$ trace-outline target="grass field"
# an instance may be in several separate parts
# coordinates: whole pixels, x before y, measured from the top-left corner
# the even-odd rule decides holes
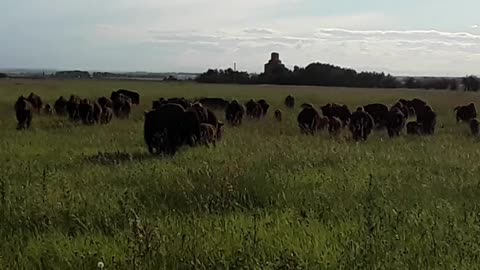
[[[114,81],[46,81],[0,80],[0,269],[95,269],[100,261],[109,269],[480,269],[480,143],[470,136],[466,125],[456,124],[452,109],[457,105],[480,100],[478,95],[458,92],[300,87],[215,85]],[[153,98],[174,96],[195,97],[204,96],[234,98],[241,100],[266,98],[272,105],[268,118],[259,122],[247,121],[239,128],[226,128],[223,141],[215,147],[184,148],[173,159],[149,156],[143,140],[143,111],[150,108]],[[294,94],[298,104],[309,102],[317,105],[333,102],[346,103],[351,108],[373,102],[392,104],[400,98],[421,98],[427,100],[439,115],[437,134],[432,137],[403,137],[391,140],[384,131],[377,131],[367,142],[358,144],[344,139],[331,139],[326,133],[314,137],[301,135],[295,122],[299,109],[287,111],[282,103],[287,94]],[[109,96],[111,91],[121,88],[137,90],[142,94],[142,105],[135,108],[130,120],[115,120],[108,126],[80,126],[58,117],[35,117],[31,131],[17,131],[13,105],[19,95],[34,92],[50,103],[61,95],[68,96],[73,93],[86,97]],[[284,122],[278,124],[272,117],[276,107],[284,110]]]

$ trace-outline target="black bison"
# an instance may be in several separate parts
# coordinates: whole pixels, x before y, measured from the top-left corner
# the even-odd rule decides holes
[[[405,118],[408,119],[410,115],[410,111],[407,105],[404,105],[404,103],[400,101],[399,101],[393,105],[390,110],[394,110],[392,109],[396,108],[401,111]]]
[[[80,102],[78,110],[80,119],[81,120],[83,124],[90,124],[94,121],[92,121],[94,112],[94,106],[92,102],[87,99],[84,99]]]
[[[418,123],[422,123],[425,112],[425,111],[427,104],[426,102],[420,99],[416,98],[415,99],[408,101],[410,100],[401,100],[398,102],[405,103],[408,109],[413,111],[416,116],[417,120]],[[411,114],[410,111],[409,114]]]
[[[339,118],[342,122],[343,126],[347,125],[350,119],[351,113],[348,107],[348,106],[345,105],[332,103],[333,104],[327,104],[321,107],[322,113],[325,116],[330,118],[335,117]]]
[[[31,124],[33,117],[33,107],[28,99],[23,96],[20,96],[17,100],[14,106],[18,123],[17,128],[18,130],[23,129],[28,129],[31,125]]]
[[[278,109],[274,112],[275,119],[279,122],[283,121],[282,120],[282,111]]]
[[[102,108],[102,111],[100,119],[100,123],[105,125],[110,123],[113,117],[113,109],[110,107],[106,107]]]
[[[406,117],[398,107],[393,107],[388,113],[386,119],[386,126],[388,134],[390,138],[397,136],[399,136],[402,131],[405,127],[406,121]]]
[[[330,135],[333,136],[338,136],[341,132],[343,125],[343,123],[340,118],[336,117],[328,117],[328,130]]]
[[[378,128],[382,128],[385,126],[386,122],[386,118],[389,111],[388,107],[386,105],[378,103],[372,103],[374,104],[369,104],[364,106],[363,108],[365,112],[369,114],[373,119],[376,127]]]
[[[228,124],[232,125],[233,126],[237,126],[241,125],[243,117],[245,113],[245,108],[240,104],[239,104],[237,100],[233,100],[227,107],[225,111],[225,118]]]
[[[262,106],[258,103],[252,99],[245,104],[246,112],[247,116],[248,116],[253,119],[258,119],[262,117],[264,115]]]
[[[475,104],[474,103],[470,103],[470,104],[463,106],[459,106],[454,109],[454,112],[456,112],[456,118],[457,122],[463,121],[464,122],[470,122],[468,121],[477,117],[477,113]]]
[[[140,95],[136,92],[129,90],[124,89],[120,89],[116,91],[112,91],[110,99],[113,101],[115,99],[120,95],[123,95],[128,97],[131,99],[131,103],[137,105],[141,104],[140,103]]]
[[[374,122],[373,118],[360,107],[358,108],[357,108],[356,112],[352,113],[349,125],[349,130],[351,131],[353,139],[356,141],[358,141],[362,140],[366,141],[368,137],[371,133],[374,126]]]
[[[201,124],[196,113],[192,111],[186,111],[181,105],[168,103],[152,111],[145,113],[144,132],[144,138],[150,153],[155,154],[165,154],[174,155],[182,145],[187,143],[192,146],[201,138]]]
[[[262,114],[264,117],[267,113],[270,106],[266,100],[262,99],[257,102],[259,103],[262,108]]]
[[[292,109],[294,108],[295,104],[295,99],[292,95],[288,95],[285,99],[284,103],[287,108]]]
[[[300,129],[301,133],[313,135],[318,129],[321,117],[317,110],[312,106],[312,107],[307,106],[303,108],[303,109],[299,114],[297,118],[298,125]]]
[[[36,113],[40,113],[43,106],[43,104],[42,100],[39,96],[32,92],[27,98],[31,105],[33,109]]]
[[[104,108],[108,107],[113,109],[113,104],[112,100],[106,97],[99,97],[97,101],[99,105],[103,108]]]
[[[186,110],[187,109],[191,106],[191,102],[183,97],[179,98],[170,98],[164,101],[163,103],[166,104],[166,103],[177,104],[181,106]],[[158,100],[161,101],[161,100],[162,99]]]
[[[47,115],[52,115],[53,113],[53,108],[50,104],[46,104],[44,107],[44,114]]]
[[[422,129],[421,124],[420,124],[415,121],[410,121],[412,122],[407,123],[406,127],[407,129],[407,134],[410,135],[422,135]]]
[[[68,111],[67,108],[68,101],[62,96],[61,96],[55,101],[54,106],[54,108],[57,115],[62,116],[68,115],[67,114]]]
[[[206,108],[201,104],[200,103],[196,103],[192,105],[188,110],[196,113],[201,123],[207,123],[208,119],[208,112]]]
[[[201,98],[196,101],[199,102],[204,106],[204,107],[215,110],[225,110],[229,103],[228,101],[222,98]]]
[[[122,119],[129,118],[131,112],[132,104],[131,98],[122,94],[120,94],[115,96],[112,100],[113,106],[113,110],[116,117]]]
[[[476,118],[472,118],[474,119],[470,119],[469,123],[471,134],[476,137],[478,137],[480,134],[480,121]]]
[[[213,111],[209,109],[207,109],[207,115],[208,115],[206,124],[207,123],[210,124],[215,127],[215,133],[217,141],[220,140],[223,136],[223,129],[224,123],[220,121],[219,121],[217,117]]]
[[[430,106],[426,105],[423,109],[421,121],[416,121],[421,124],[422,130],[422,134],[427,135],[432,135],[434,134],[437,120],[437,116]]]
[[[69,100],[67,103],[67,110],[69,117],[72,121],[80,121],[79,108],[81,101],[80,97],[73,95],[71,95]]]

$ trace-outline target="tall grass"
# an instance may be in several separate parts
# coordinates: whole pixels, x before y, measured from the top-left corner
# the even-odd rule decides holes
[[[475,269],[480,267],[480,169],[478,165],[480,154],[478,140],[469,136],[467,126],[455,123],[452,110],[456,105],[479,101],[478,95],[453,92],[431,92],[427,91],[299,87],[199,85],[195,84],[111,81],[47,81],[1,80],[0,86],[0,267],[4,269],[96,269],[98,262],[103,262],[106,269],[432,269]],[[224,139],[217,147],[184,148],[173,159],[148,156],[142,137],[143,113],[155,98],[174,96],[194,97],[209,96],[243,99],[265,98],[273,105],[267,119],[256,122],[248,121],[239,128],[226,128]],[[439,114],[438,132],[433,138],[407,137],[389,140],[385,131],[377,131],[367,142],[358,144],[345,139],[332,139],[327,135],[301,136],[296,124],[297,109],[290,111],[283,107],[283,98],[289,94],[296,95],[297,104],[308,102],[318,105],[333,101],[345,103],[351,107],[376,102],[392,104],[399,98],[419,97],[427,100]],[[28,95],[32,90],[51,103],[60,95],[68,96],[73,93],[87,97],[107,96],[118,88],[134,89],[142,94],[142,106],[136,107],[130,120],[115,120],[108,126],[77,126],[59,117],[36,117],[29,131],[15,131],[14,101],[21,94]],[[278,124],[271,113],[277,108],[284,110],[284,121]]]

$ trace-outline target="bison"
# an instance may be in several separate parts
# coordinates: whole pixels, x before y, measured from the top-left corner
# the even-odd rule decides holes
[[[94,106],[92,102],[87,99],[84,99],[80,102],[78,110],[79,116],[79,117],[83,124],[92,124],[93,121],[92,121],[94,113]]]
[[[55,101],[54,106],[54,108],[57,115],[62,116],[66,115],[68,111],[67,108],[68,101],[62,96],[61,96]]]
[[[348,107],[348,106],[345,105],[332,103],[333,104],[327,104],[321,107],[322,113],[325,116],[329,118],[335,117],[339,118],[342,122],[343,126],[347,125],[350,119],[351,113]]]
[[[465,122],[469,122],[470,120],[475,118],[477,117],[477,113],[475,104],[474,103],[470,103],[470,104],[463,106],[459,106],[454,109],[454,112],[456,112],[456,117],[457,123],[461,121]]]
[[[278,109],[274,112],[275,119],[279,122],[283,121],[282,120],[282,111]]]
[[[27,99],[30,103],[32,107],[35,112],[40,113],[43,106],[43,104],[42,100],[39,96],[32,92],[28,97]]]
[[[112,91],[110,99],[113,101],[115,99],[120,95],[122,95],[126,96],[130,98],[132,104],[139,105],[140,103],[140,95],[136,92],[129,90],[124,89],[120,89],[116,91]]]
[[[53,108],[50,104],[46,104],[44,107],[44,113],[45,115],[49,115],[49,116],[53,114]]]
[[[295,104],[295,99],[292,95],[288,95],[285,99],[284,103],[287,108],[292,109],[294,108]]]
[[[79,108],[81,101],[80,97],[73,95],[71,95],[69,100],[67,103],[67,110],[69,117],[72,121],[80,121]]]
[[[33,117],[33,107],[29,100],[23,96],[20,96],[17,100],[14,106],[18,123],[17,128],[18,130],[30,128]]]
[[[99,105],[103,108],[104,108],[108,107],[113,109],[113,104],[112,100],[106,97],[99,97],[97,101]]]
[[[422,133],[425,135],[433,135],[435,131],[437,116],[430,106],[426,105],[423,110],[421,121],[416,121],[421,124],[422,129]]]
[[[245,113],[245,108],[235,100],[233,100],[227,107],[225,113],[225,118],[228,124],[232,125],[233,126],[237,126],[241,125],[243,117]]]
[[[476,118],[472,118],[474,119],[470,119],[469,123],[471,134],[476,137],[478,137],[480,134],[480,121]]]
[[[197,100],[197,101],[201,103],[204,107],[215,110],[225,110],[229,103],[228,101],[222,98],[201,98]]]
[[[208,146],[208,145],[213,144],[215,147],[216,141],[216,129],[213,125],[205,123],[201,123],[200,126],[200,138],[199,142],[200,144]]]
[[[265,116],[267,113],[270,106],[266,100],[262,99],[257,102],[259,103],[262,108],[262,116]]]
[[[114,96],[114,99],[112,99],[113,106],[113,110],[116,117],[122,119],[129,118],[131,111],[132,103],[131,98],[122,94],[117,94],[119,95]]]
[[[365,112],[369,114],[373,119],[376,127],[378,128],[382,128],[385,126],[386,122],[386,118],[389,111],[388,107],[386,105],[378,103],[372,103],[374,104],[369,104],[364,106],[363,108]]]
[[[405,127],[406,121],[406,117],[398,107],[393,107],[388,113],[386,119],[386,125],[388,134],[390,138],[397,136],[399,136],[402,131]]]
[[[349,130],[351,131],[353,139],[356,141],[358,141],[362,140],[366,141],[368,137],[371,133],[374,126],[374,122],[373,118],[360,107],[358,108],[357,108],[356,112],[352,113],[349,125]]]
[[[110,123],[113,117],[113,109],[110,107],[106,107],[102,108],[102,111],[100,119],[100,123],[105,125]]]
[[[251,99],[245,104],[246,110],[246,115],[253,119],[257,119],[261,118],[264,114],[263,112],[263,108],[260,104],[256,102],[252,99]]]
[[[308,134],[313,135],[318,129],[320,121],[320,115],[317,110],[313,107],[314,106],[310,107],[306,106],[308,107],[304,107],[297,117],[298,127],[299,125],[300,131],[304,134]]]
[[[340,118],[336,117],[328,117],[328,130],[330,135],[333,136],[338,136],[340,133],[342,129],[343,125],[343,123]]]
[[[421,124],[420,124],[415,121],[410,121],[412,122],[407,123],[406,127],[408,136],[409,135],[422,135],[422,129]]]

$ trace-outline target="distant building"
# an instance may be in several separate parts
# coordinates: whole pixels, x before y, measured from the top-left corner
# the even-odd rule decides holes
[[[267,64],[265,64],[264,71],[265,74],[274,74],[280,72],[278,71],[283,71],[286,69],[284,65],[282,63],[279,56],[279,53],[275,52],[272,52],[271,54],[271,58]]]
[[[89,79],[91,78],[90,74],[86,71],[82,71],[76,70],[74,71],[60,71],[55,73],[55,77],[57,78],[66,79]]]

